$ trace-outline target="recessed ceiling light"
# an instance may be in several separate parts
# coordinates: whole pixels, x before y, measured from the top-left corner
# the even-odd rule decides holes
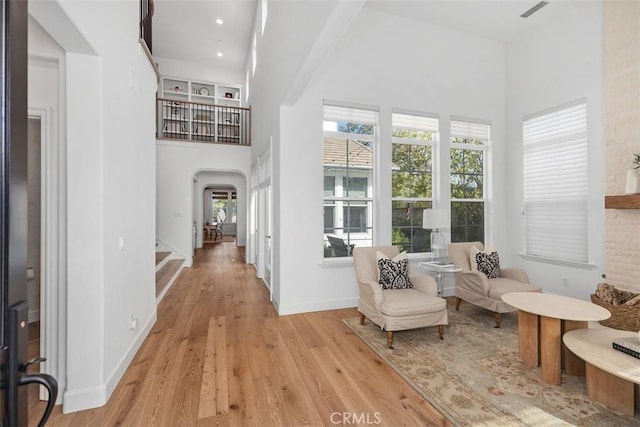
[[[217,18],[216,21],[217,24],[221,25],[223,24],[223,20],[221,18]]]
[[[217,56],[220,57],[224,56],[223,55],[223,53],[221,52],[217,52]]]

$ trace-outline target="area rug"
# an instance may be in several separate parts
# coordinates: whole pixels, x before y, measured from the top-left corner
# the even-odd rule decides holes
[[[590,401],[586,395],[584,377],[563,376],[561,386],[546,385],[539,377],[539,368],[528,367],[518,360],[517,313],[503,314],[501,328],[495,328],[493,313],[464,302],[457,313],[451,306],[449,326],[445,328],[444,340],[439,340],[436,327],[394,332],[394,350],[388,349],[384,332],[368,320],[361,326],[358,318],[344,319],[344,323],[455,426],[503,426],[512,425],[535,426],[640,426],[640,416],[633,417],[609,410],[601,404]]]

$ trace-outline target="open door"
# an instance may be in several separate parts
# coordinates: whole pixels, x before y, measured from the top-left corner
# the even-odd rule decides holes
[[[22,426],[28,424],[28,401],[26,388],[21,386],[34,383],[44,385],[49,391],[49,402],[39,425],[43,425],[53,408],[57,394],[57,382],[48,374],[26,374],[27,368],[34,363],[39,363],[42,359],[27,360],[28,321],[27,286],[27,46],[28,23],[27,0],[1,0],[0,17],[1,35],[0,51],[3,60],[0,69],[3,83],[0,87],[0,173],[0,315],[2,319],[0,325],[0,426]]]

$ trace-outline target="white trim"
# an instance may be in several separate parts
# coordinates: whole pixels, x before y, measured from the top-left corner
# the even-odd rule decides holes
[[[363,104],[354,103],[348,102],[323,99],[323,105],[340,107],[353,109],[357,109],[373,111],[378,112],[380,111],[380,107],[378,106]]]
[[[156,240],[157,240],[168,248],[173,252],[177,254],[186,260],[188,258],[192,258],[183,253],[175,247],[163,239],[157,236],[156,235]]]
[[[586,270],[595,269],[597,265],[589,263],[578,262],[562,260],[551,258],[531,255],[521,252],[517,254],[522,258],[530,261],[550,264]]]
[[[450,122],[452,121],[465,122],[477,124],[481,124],[485,125],[492,126],[492,121],[483,119],[471,118],[459,116],[452,115],[451,117],[450,115]]]
[[[38,315],[40,319],[40,354],[48,360],[40,365],[41,372],[49,374],[58,380],[59,390],[64,390],[66,374],[66,332],[64,320],[66,316],[66,291],[64,278],[66,274],[66,251],[60,249],[67,246],[64,231],[66,199],[62,181],[61,172],[65,167],[65,159],[62,153],[64,142],[57,138],[54,131],[55,115],[51,108],[28,107],[28,117],[39,119],[41,128],[41,158],[40,162],[41,174],[41,199],[40,203],[41,223],[40,265],[36,267],[40,269],[40,309]],[[48,399],[48,392],[40,386],[40,399]],[[59,393],[56,404],[62,403],[62,393]],[[41,64],[30,60],[30,66]]]
[[[523,116],[523,122],[537,117],[556,112],[582,104],[587,104],[587,97],[583,97],[578,99],[562,104],[555,106]]]
[[[392,107],[391,111],[393,115],[394,114],[411,115],[416,116],[436,119],[440,120],[440,115],[437,113],[425,112],[400,108]]]
[[[359,297],[348,297],[350,298],[345,298],[310,302],[294,304],[278,305],[278,315],[286,315],[312,312],[357,307],[359,301]]]
[[[64,414],[68,414],[73,412],[100,407],[106,404],[134,357],[151,330],[157,319],[157,314],[155,309],[143,328],[140,332],[105,383],[98,387],[81,389],[77,389],[71,392],[67,391],[64,392],[64,404],[62,409]]]

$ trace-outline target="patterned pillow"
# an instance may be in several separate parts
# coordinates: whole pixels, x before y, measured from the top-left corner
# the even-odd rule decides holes
[[[408,259],[405,258],[396,260],[397,257],[392,260],[386,257],[382,258],[378,258],[379,283],[383,289],[407,289],[413,287],[408,275]]]
[[[495,251],[490,253],[482,252],[478,252],[476,255],[476,259],[478,270],[483,273],[489,278],[497,278],[501,277],[501,273],[500,269],[498,253]]]

